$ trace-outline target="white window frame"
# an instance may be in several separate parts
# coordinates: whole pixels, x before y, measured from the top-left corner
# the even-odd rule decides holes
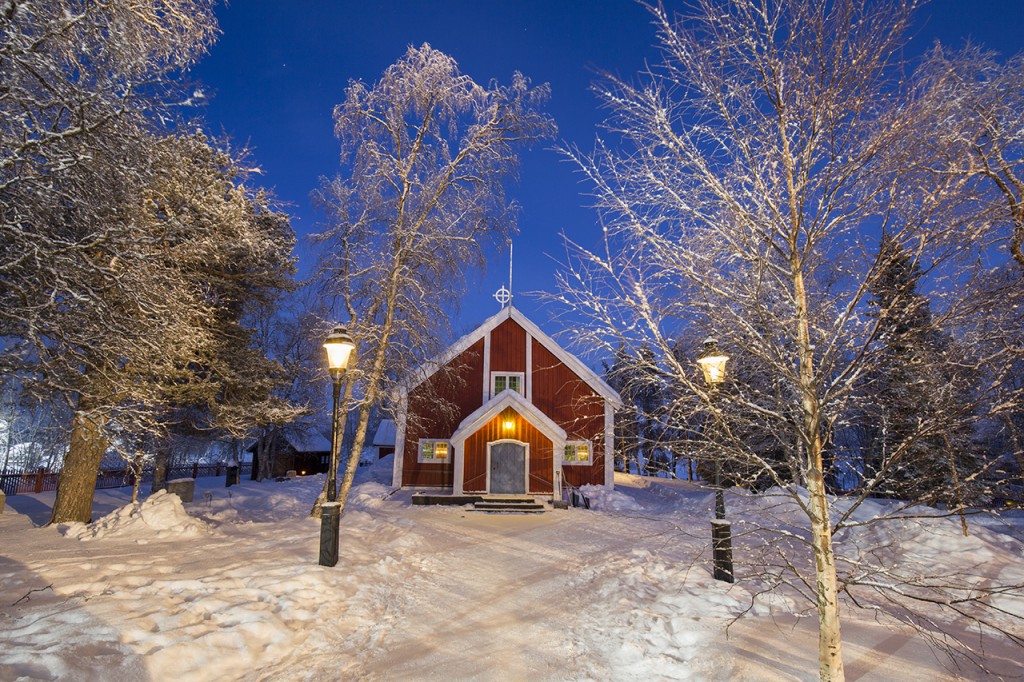
[[[424,464],[430,464],[449,463],[452,461],[453,449],[450,441],[443,439],[432,439],[426,438],[418,440],[417,447],[417,463]],[[445,443],[448,447],[448,456],[445,458],[431,458],[427,459],[423,457],[423,443]]]
[[[525,372],[492,372],[490,374],[490,397],[492,398],[499,393],[495,388],[496,379],[499,377],[513,377],[518,379],[520,387],[520,390],[516,391],[519,395],[526,396],[526,387]]]
[[[562,448],[561,463],[562,466],[592,466],[594,458],[594,451],[593,442],[586,440],[566,440]],[[565,448],[570,447],[576,447],[580,445],[586,445],[588,449],[588,458],[586,461],[571,460],[565,460]]]

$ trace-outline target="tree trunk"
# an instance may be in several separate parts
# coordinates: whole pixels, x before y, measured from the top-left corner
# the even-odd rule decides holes
[[[341,444],[347,423],[348,407],[350,405],[353,392],[354,381],[346,381],[343,395],[339,405],[336,424],[332,424],[332,448],[339,449],[339,461]],[[321,506],[326,500],[329,477],[325,480],[323,489],[317,497],[310,512],[311,517],[319,518],[321,514]],[[349,360],[350,366],[355,364],[356,354],[354,350]],[[335,438],[339,439],[337,443],[334,442]],[[332,451],[331,460],[334,464]]]
[[[819,468],[813,466],[808,472],[808,483],[809,503],[811,511],[812,541],[817,581],[816,602],[819,620],[819,677],[824,682],[838,682],[845,679],[843,662],[835,558],[833,551],[830,519],[827,496],[822,474]]]
[[[170,456],[170,446],[168,439],[162,438],[155,454],[154,463],[153,477],[150,490],[150,494],[166,489],[168,467]]]
[[[378,398],[379,385],[384,373],[387,352],[393,330],[395,303],[397,296],[399,272],[398,262],[402,259],[396,259],[396,264],[392,271],[385,299],[386,311],[372,366],[365,383],[366,388],[361,405],[353,444],[350,450],[344,478],[338,491],[339,513],[343,515],[347,503],[347,499],[365,440],[370,413]]]
[[[143,472],[143,459],[141,455],[135,455],[131,461],[129,466],[131,467],[132,476],[131,480],[132,484],[132,492],[131,503],[137,503]]]
[[[107,442],[103,432],[105,418],[101,411],[93,407],[87,398],[80,396],[78,408],[73,419],[70,446],[64,460],[50,523],[78,522],[87,523],[91,521],[92,503],[99,467],[107,447]]]
[[[363,447],[369,418],[373,403],[367,400],[360,408],[355,438],[350,452],[345,471],[338,493],[338,501],[340,505],[340,513],[344,512],[348,496]],[[372,400],[376,400],[376,391],[373,391]]]
[[[803,423],[803,440],[807,453],[807,483],[816,579],[816,603],[819,620],[819,677],[824,682],[839,682],[845,679],[842,651],[838,597],[838,587],[828,499],[823,473],[823,444],[821,430],[821,409],[814,376],[813,349],[810,332],[806,290],[800,261],[796,254],[795,241],[791,245],[794,255],[791,265],[791,272],[797,323],[797,350],[799,357],[799,382]]]
[[[275,444],[277,437],[277,429],[274,425],[270,425],[257,441],[256,447],[257,451],[258,468],[257,481],[262,481],[273,476],[273,472],[275,460]]]

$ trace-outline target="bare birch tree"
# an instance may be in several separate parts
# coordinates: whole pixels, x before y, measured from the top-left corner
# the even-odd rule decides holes
[[[810,550],[806,561],[785,558],[782,572],[815,604],[819,625],[819,673],[822,680],[844,679],[840,615],[843,594],[859,605],[880,594],[902,605],[878,610],[915,624],[914,599],[969,614],[982,630],[1004,634],[987,599],[1007,586],[992,589],[968,575],[944,582],[906,576],[866,554],[837,555],[834,538],[863,523],[856,509],[908,464],[918,442],[931,443],[970,427],[982,409],[994,417],[1020,396],[993,398],[1012,376],[1007,351],[980,344],[983,325],[978,319],[981,252],[992,226],[984,213],[966,209],[973,195],[963,175],[929,173],[924,162],[942,151],[923,142],[899,56],[916,2],[900,0],[735,0],[695,0],[685,14],[673,14],[661,4],[651,5],[663,58],[634,84],[610,76],[596,88],[610,114],[594,153],[567,150],[591,183],[604,232],[600,249],[570,243],[560,299],[592,321],[586,344],[654,350],[661,373],[681,389],[669,414],[678,421],[703,412],[715,446],[701,453],[784,492],[804,517],[806,532],[782,525],[771,528]],[[957,332],[958,351],[931,360],[978,369],[984,380],[963,403],[948,399],[890,440],[884,463],[872,472],[858,471],[857,495],[837,506],[826,485],[837,465],[836,433],[856,418],[864,378],[885,367],[885,349],[901,304],[870,309],[870,294],[898,254],[917,264],[932,301],[932,325]],[[697,349],[682,353],[678,341],[693,325],[712,335],[734,360],[734,372],[759,379],[712,392],[699,379],[693,362]],[[955,468],[945,484],[952,491],[966,483]],[[754,447],[751,432],[764,433],[771,447]],[[888,513],[913,515],[911,500]],[[883,238],[900,249],[882,249]]]
[[[938,152],[925,155],[928,172],[938,175],[951,174],[967,178],[973,194],[970,208],[980,213],[992,228],[987,236],[995,248],[1005,248],[1013,259],[987,278],[990,304],[985,313],[990,323],[988,343],[1019,349],[1015,365],[1019,383],[1024,370],[1024,258],[1024,114],[1024,53],[1000,62],[996,55],[972,44],[956,52],[938,45],[930,51],[916,75],[916,95],[913,113],[921,122],[922,144]],[[1014,457],[1020,482],[1024,484],[1024,409],[1003,414],[1005,438]],[[1017,384],[1010,391],[1011,395],[1021,389]]]
[[[467,273],[482,264],[483,244],[504,239],[514,230],[515,207],[507,198],[504,185],[516,175],[519,148],[554,134],[554,123],[539,111],[548,96],[547,86],[532,87],[524,76],[515,73],[511,84],[483,87],[461,72],[452,58],[426,45],[411,48],[372,85],[350,82],[343,101],[334,110],[335,132],[341,143],[342,174],[322,185],[317,196],[327,209],[328,227],[320,236],[323,253],[317,276],[323,292],[332,297],[357,343],[357,360],[350,361],[349,381],[359,381],[357,426],[338,498],[344,504],[364,442],[371,409],[384,397],[393,378],[436,351],[438,340],[449,331],[448,313],[456,304]]]

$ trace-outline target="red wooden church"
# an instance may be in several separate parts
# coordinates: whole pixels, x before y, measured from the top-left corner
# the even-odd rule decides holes
[[[583,363],[563,349],[518,310],[509,305],[410,376],[399,391],[395,445],[394,486],[447,488],[454,494],[559,494],[563,481],[575,486],[590,484],[613,486],[613,413],[622,405],[618,394]]]

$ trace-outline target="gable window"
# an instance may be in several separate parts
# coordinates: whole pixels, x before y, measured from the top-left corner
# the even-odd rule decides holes
[[[570,441],[565,444],[563,452],[563,465],[590,465],[592,460],[590,443],[587,441]]]
[[[520,394],[525,394],[524,387],[524,373],[520,372],[491,372],[491,383],[492,387],[491,396],[492,397],[506,390],[512,390]]]
[[[450,461],[450,443],[444,440],[424,439],[419,440],[418,463],[446,463]]]

